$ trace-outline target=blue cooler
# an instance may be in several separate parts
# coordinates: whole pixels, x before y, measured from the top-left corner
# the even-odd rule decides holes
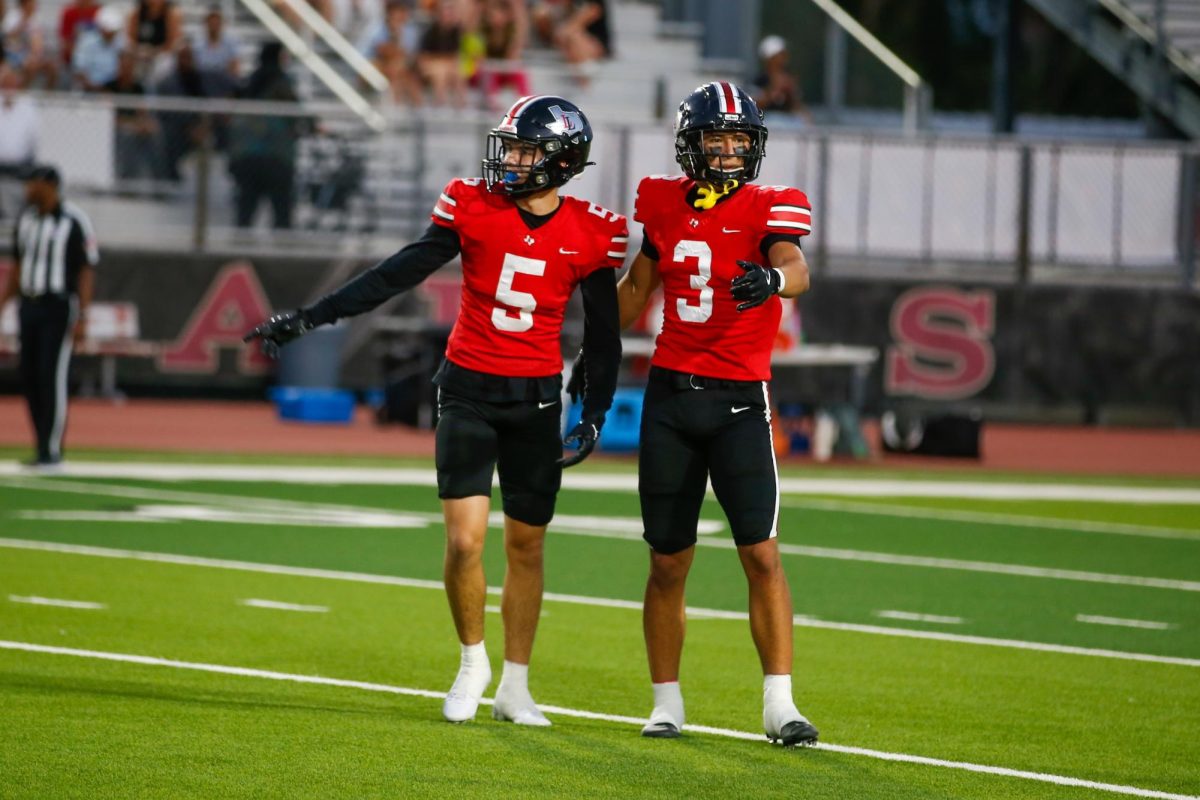
[[[353,392],[338,389],[285,386],[274,389],[271,393],[281,419],[310,422],[347,424],[352,420],[355,403],[355,397]]]
[[[606,415],[606,421],[601,433],[598,450],[610,452],[629,452],[638,450],[640,438],[640,424],[644,395],[644,388],[619,388],[615,393],[612,406]],[[564,434],[574,428],[580,420],[582,412],[581,404],[575,402],[569,409]]]

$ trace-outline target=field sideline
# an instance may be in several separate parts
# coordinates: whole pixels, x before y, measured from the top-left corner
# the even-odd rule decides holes
[[[400,470],[350,463],[343,470],[147,459],[72,462],[67,475],[36,478],[0,461],[0,691],[8,730],[0,751],[1,797],[252,796],[647,796],[663,794],[835,797],[1200,797],[1200,481],[976,475],[946,479],[882,473],[785,475],[780,538],[797,608],[797,702],[823,732],[820,748],[797,752],[769,746],[761,736],[758,668],[746,623],[744,583],[718,506],[710,499],[689,591],[689,627],[683,679],[690,730],[678,743],[643,740],[635,733],[650,704],[638,613],[646,566],[632,473],[590,463],[569,477],[547,545],[547,598],[530,682],[555,727],[533,732],[481,718],[463,727],[441,723],[438,700],[453,675],[458,655],[440,581],[442,537],[430,468],[417,460]],[[493,531],[485,561],[493,594],[504,579],[500,535]],[[501,640],[498,614],[488,614],[489,652],[498,673]]]

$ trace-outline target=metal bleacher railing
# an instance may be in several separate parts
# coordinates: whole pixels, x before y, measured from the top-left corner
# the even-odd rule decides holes
[[[70,193],[88,209],[109,246],[186,252],[204,250],[381,256],[410,240],[428,223],[430,209],[444,183],[456,175],[478,175],[483,140],[495,114],[476,111],[388,112],[386,133],[378,133],[339,103],[289,105],[227,101],[48,94],[37,97],[44,128],[43,156],[62,165]],[[1037,280],[1051,275],[1099,279],[1115,276],[1193,285],[1196,200],[1200,154],[1193,145],[1024,139],[811,129],[772,131],[761,182],[796,185],[807,191],[818,213],[809,250],[817,269],[833,273],[886,270],[889,274],[968,273],[999,280]],[[251,229],[234,226],[238,182],[228,169],[227,132],[254,118],[306,120],[293,149],[295,216],[290,230],[272,231],[266,207]],[[640,176],[676,172],[668,124],[593,117],[596,139],[591,158],[599,162],[568,187],[568,192],[629,215]],[[123,173],[122,148],[131,148],[143,165],[155,150],[154,140],[127,138],[118,128],[119,111],[163,118],[186,115],[198,122],[197,147],[183,159],[177,184],[158,179],[150,168],[135,176]]]

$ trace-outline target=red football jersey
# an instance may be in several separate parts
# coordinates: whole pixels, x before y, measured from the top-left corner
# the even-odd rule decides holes
[[[663,324],[651,362],[661,367],[697,375],[730,380],[769,380],[770,358],[781,315],[781,300],[776,296],[756,308],[739,313],[729,287],[732,281],[745,273],[735,262],[742,260],[762,263],[761,241],[770,234],[807,235],[811,230],[811,205],[803,192],[790,187],[747,184],[712,208],[701,211],[686,200],[695,182],[683,176],[651,176],[640,181],[634,218],[644,226],[644,234],[659,254],[658,266],[664,293]]]
[[[576,285],[598,268],[620,268],[625,260],[628,238],[627,222],[624,216],[576,198],[562,196],[559,209],[549,221],[532,230],[526,225],[512,199],[489,191],[480,179],[455,179],[447,185],[431,215],[434,223],[458,232],[461,244],[463,286],[458,316],[449,338],[446,355],[454,363],[476,371],[510,377],[544,377],[562,372],[560,336],[565,310]]]

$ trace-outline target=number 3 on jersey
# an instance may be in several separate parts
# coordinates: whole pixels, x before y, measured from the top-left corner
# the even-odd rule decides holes
[[[528,331],[533,325],[532,313],[538,304],[533,294],[514,290],[513,284],[516,273],[531,275],[540,277],[545,273],[546,261],[509,254],[505,254],[502,270],[495,295],[497,301],[509,308],[497,307],[493,309],[491,317],[493,325],[500,330],[513,333]],[[517,310],[517,317],[510,316],[511,309]]]
[[[699,291],[699,304],[692,306],[683,298],[677,299],[677,314],[683,322],[704,323],[710,318],[713,310],[713,289],[707,284],[711,277],[712,251],[706,242],[692,240],[681,240],[674,249],[673,259],[676,263],[685,264],[690,257],[697,260],[697,274],[690,275],[690,287]]]

